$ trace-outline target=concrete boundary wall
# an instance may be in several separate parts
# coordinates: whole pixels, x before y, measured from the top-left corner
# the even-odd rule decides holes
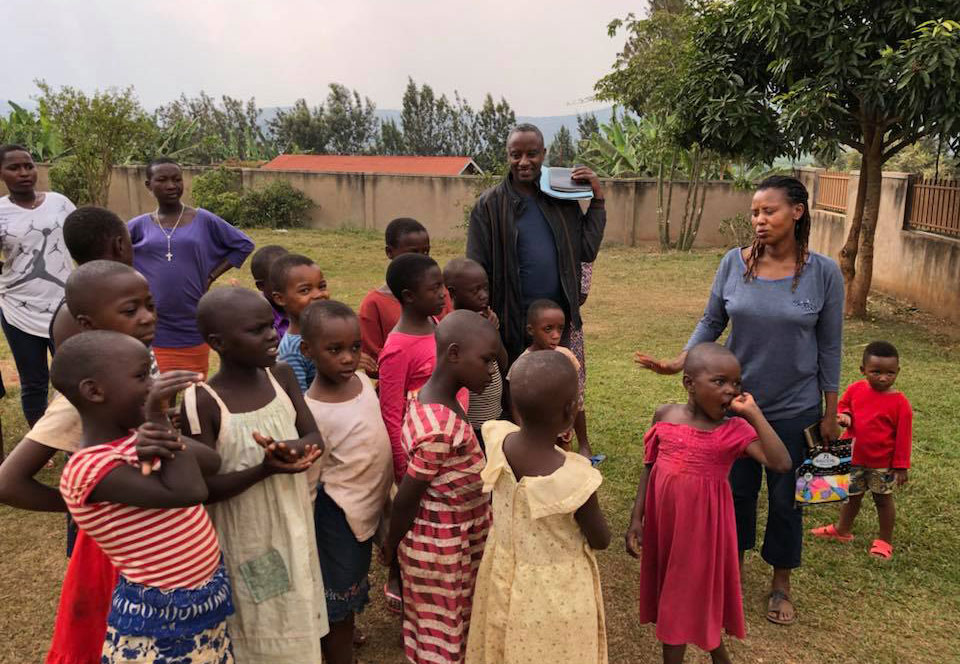
[[[381,231],[392,218],[407,216],[418,219],[438,238],[465,238],[464,206],[472,206],[478,194],[479,178],[475,176],[422,176],[319,173],[304,171],[264,171],[256,169],[239,169],[244,188],[259,188],[276,179],[284,179],[308,195],[316,204],[310,219],[310,227],[325,229],[353,228]],[[605,241],[626,244],[655,244],[659,241],[656,220],[656,183],[653,179],[604,180],[608,221]],[[721,221],[738,213],[748,214],[752,192],[735,190],[729,181],[707,181],[703,216],[696,247],[723,246],[725,240],[718,230]],[[155,209],[155,201],[144,186],[144,167],[114,167],[107,205],[125,220]],[[687,182],[677,182],[674,187],[672,210],[672,237],[676,238],[685,203]],[[203,172],[202,168],[187,167],[183,170],[188,200],[193,178]],[[39,188],[48,189],[47,168],[41,164]]]
[[[906,209],[909,192],[910,175],[905,173],[885,172],[883,178],[878,222],[876,231],[872,287],[876,290],[908,301],[937,315],[960,322],[960,239],[905,228]],[[848,186],[847,213],[837,213],[814,209],[812,213],[811,248],[837,259],[846,239],[855,206],[860,172],[852,172]],[[804,168],[800,169],[800,178],[813,193],[819,169]]]

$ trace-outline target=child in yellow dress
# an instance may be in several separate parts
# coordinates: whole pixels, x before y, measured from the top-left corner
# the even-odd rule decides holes
[[[611,537],[596,496],[602,477],[586,457],[556,447],[557,435],[570,428],[578,412],[578,376],[571,363],[560,352],[538,351],[521,356],[511,369],[512,403],[522,422],[522,428],[506,421],[491,421],[482,426],[489,460],[482,474],[484,492],[493,492],[493,521],[477,579],[465,664],[510,664],[575,662],[579,664],[606,664],[607,650],[602,594],[594,549],[606,549]]]

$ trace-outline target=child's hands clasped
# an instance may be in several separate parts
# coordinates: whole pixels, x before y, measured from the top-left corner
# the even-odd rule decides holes
[[[306,445],[300,453],[282,441],[276,441],[271,437],[262,435],[258,432],[253,432],[254,439],[265,451],[263,465],[268,474],[296,474],[306,470],[321,457],[323,450],[318,445]]]
[[[853,422],[849,413],[839,413],[837,416],[837,422],[840,427],[845,428],[849,428]]]

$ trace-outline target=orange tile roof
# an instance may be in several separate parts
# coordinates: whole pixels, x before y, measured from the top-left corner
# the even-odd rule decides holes
[[[281,155],[261,166],[261,170],[294,170],[320,172],[335,172],[385,174],[452,175],[460,175],[466,171],[480,172],[471,158],[460,156],[386,156],[364,155]],[[468,169],[472,165],[476,171]]]

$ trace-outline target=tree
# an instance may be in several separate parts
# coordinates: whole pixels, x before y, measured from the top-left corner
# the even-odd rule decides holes
[[[595,114],[589,112],[581,116],[578,112],[577,116],[578,142],[586,141],[599,133],[599,123]]]
[[[151,129],[151,121],[140,105],[132,87],[99,91],[90,96],[75,88],[64,86],[56,90],[40,79],[37,83],[40,90],[39,100],[40,112],[47,115],[57,128],[66,149],[70,150],[73,167],[81,184],[78,204],[106,205],[112,166],[123,161],[131,146],[143,141]]]
[[[274,117],[267,123],[279,151],[283,153],[297,152],[322,153],[326,151],[328,138],[324,121],[324,109],[322,105],[311,110],[304,98],[297,100],[289,110],[279,110]]]
[[[218,163],[226,160],[253,161],[268,159],[276,154],[260,123],[261,112],[252,98],[245,102],[223,94],[219,102],[202,90],[198,96],[190,98],[185,95],[157,109],[153,116],[161,138],[155,138],[137,157],[142,160],[148,160],[160,155],[146,153],[162,144],[164,137],[173,136],[184,142],[180,149],[179,158],[193,163],[206,164]],[[181,135],[187,127],[189,131],[186,136]]]
[[[475,162],[486,172],[497,172],[502,171],[506,163],[506,143],[508,131],[516,124],[516,117],[514,112],[507,101],[501,97],[500,101],[495,104],[489,92],[485,97],[483,105],[476,117],[476,130],[479,148],[474,156]]]
[[[608,26],[608,36],[616,36],[622,29],[626,34],[625,44],[614,63],[612,72],[598,81],[595,87],[598,98],[622,104],[644,119],[654,144],[647,150],[647,165],[655,171],[657,191],[657,221],[660,247],[665,250],[673,246],[685,250],[692,248],[702,218],[705,189],[702,182],[717,160],[715,156],[704,152],[698,142],[677,133],[676,112],[684,103],[682,90],[694,53],[693,35],[699,18],[683,1],[652,2],[648,18],[638,18],[632,13],[625,18],[612,21]],[[674,186],[679,168],[686,171],[688,182],[687,195],[676,243],[671,239],[671,216]]]
[[[368,98],[361,98],[357,90],[351,91],[341,84],[331,83],[326,103],[325,123],[328,134],[328,151],[334,154],[361,154],[370,152],[376,142],[379,127],[375,114],[375,104]]]
[[[311,109],[304,98],[297,100],[291,109],[278,111],[268,124],[275,143],[280,152],[306,152],[316,154],[363,154],[374,150],[379,141],[379,126],[375,114],[375,104],[368,98],[361,98],[357,91],[352,91],[339,83],[331,83],[325,103]]]
[[[682,122],[686,135],[725,154],[751,155],[764,161],[782,155],[820,152],[842,144],[861,155],[861,175],[850,229],[839,259],[846,286],[846,313],[863,318],[872,277],[875,232],[879,209],[883,165],[925,136],[941,136],[954,152],[960,142],[960,71],[960,36],[956,0],[932,0],[921,3],[898,0],[838,0],[816,3],[741,0],[707,5],[695,39],[695,57],[683,87]]]
[[[50,162],[63,155],[64,149],[59,133],[46,112],[42,109],[37,113],[31,112],[11,101],[7,101],[12,111],[6,118],[0,116],[0,144],[18,144],[27,148],[35,160],[43,162]]]
[[[573,164],[577,154],[573,144],[572,136],[570,132],[565,126],[561,126],[555,135],[548,152],[548,166],[563,166],[567,167]]]

